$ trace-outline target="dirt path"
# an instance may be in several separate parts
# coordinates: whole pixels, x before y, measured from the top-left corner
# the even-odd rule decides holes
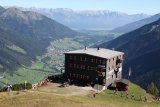
[[[48,83],[48,85],[40,87],[37,89],[32,90],[34,91],[47,92],[54,93],[59,95],[72,96],[83,96],[88,94],[92,91],[96,91],[91,87],[84,87],[76,86],[72,85],[68,87],[60,87],[61,84],[55,83]]]

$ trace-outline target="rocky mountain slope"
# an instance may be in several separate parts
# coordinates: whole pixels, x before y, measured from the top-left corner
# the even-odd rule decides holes
[[[19,9],[26,11],[34,11],[40,13],[57,21],[59,21],[58,22],[70,27],[70,28],[77,29],[84,29],[93,30],[97,29],[102,30],[107,30],[115,28],[119,26],[120,26],[143,19],[147,17],[149,17],[149,15],[143,14],[139,14],[129,15],[125,13],[115,11],[103,10],[96,10],[98,11],[90,10],[76,11],[71,9],[65,8],[58,8],[54,9],[50,8],[51,9],[43,8],[20,8],[19,6]]]

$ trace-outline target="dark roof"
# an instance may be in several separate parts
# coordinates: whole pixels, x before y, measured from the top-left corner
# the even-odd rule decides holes
[[[130,81],[126,79],[119,79],[121,80],[116,80],[116,83],[122,83],[128,85],[129,85]]]

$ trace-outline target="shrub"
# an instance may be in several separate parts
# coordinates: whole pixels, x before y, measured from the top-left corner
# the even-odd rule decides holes
[[[26,83],[26,87],[25,88],[25,83],[19,83],[21,84],[16,84],[12,85],[12,90],[17,91],[27,89],[31,89],[32,88],[32,84],[30,83]]]
[[[147,92],[155,96],[158,96],[159,92],[158,88],[156,86],[152,81],[151,84],[149,84],[147,88]]]
[[[26,89],[31,89],[32,88],[32,84],[30,83],[26,83]]]
[[[17,91],[21,90],[22,88],[20,84],[15,84],[13,85],[12,86],[12,90]]]
[[[3,90],[2,86],[0,84],[0,92],[4,91]]]

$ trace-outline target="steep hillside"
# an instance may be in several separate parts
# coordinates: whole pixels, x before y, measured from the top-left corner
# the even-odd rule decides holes
[[[71,9],[65,8],[55,8],[57,9],[49,8],[51,9],[43,8],[18,8],[25,11],[34,11],[40,13],[57,21],[74,29],[79,29],[96,30],[107,30],[105,29],[109,30],[117,27],[120,26],[133,22],[149,17],[149,15],[144,14],[140,14],[128,15],[128,14],[116,11],[102,10],[96,10],[98,11],[90,10],[76,11]]]
[[[24,40],[24,38],[22,38],[22,37],[18,35],[13,33],[13,32],[2,30],[4,29],[0,29],[0,72],[9,71],[13,71],[17,69],[20,65],[30,65],[31,61],[34,60],[32,55],[31,52],[30,52],[25,44],[25,41],[28,41],[29,39]],[[31,48],[32,50],[32,47]]]
[[[26,66],[30,66],[32,61],[34,61],[36,60],[36,56],[40,56],[41,55],[47,51],[46,48],[49,44],[49,40],[38,39],[31,37],[27,37],[23,35],[21,35],[9,30],[5,30],[0,28],[0,72],[4,72],[6,71],[11,73],[18,69],[19,67],[23,65]]]
[[[149,84],[152,80],[159,88],[160,86],[160,71],[159,73],[160,69],[160,62],[159,64],[160,58],[160,49],[157,50],[153,51],[152,51],[145,54],[137,57],[132,60],[126,62],[124,66],[124,67],[127,72],[128,69],[126,68],[132,67],[132,74],[131,79],[135,81],[134,82],[138,83],[139,85],[144,87],[145,89],[148,85],[148,82]]]
[[[6,72],[4,71],[12,72],[16,70],[22,65],[27,65],[25,66],[31,65],[31,62],[36,60],[36,57],[39,56],[43,55],[47,50],[46,48],[49,46],[51,41],[62,38],[67,37],[71,37],[71,38],[82,34],[76,32],[65,26],[60,24],[55,21],[37,13],[28,11],[24,12],[21,11],[16,8],[11,8],[5,9],[0,7],[0,58],[0,67],[1,71],[0,72]]]
[[[145,25],[153,22],[159,19],[160,18],[160,14],[157,14],[152,16],[138,21],[124,25],[125,26],[121,26],[112,30],[112,32],[122,33],[126,33],[132,31],[141,27]]]
[[[128,68],[131,66],[133,74],[131,77],[132,80],[137,83],[146,88],[147,84],[151,82],[152,81],[156,82],[159,86],[160,88],[160,80],[158,75],[160,75],[159,68],[160,70],[160,65],[159,61],[160,57],[159,55],[160,43],[160,20],[159,20],[144,26],[136,30],[123,35],[114,40],[110,41],[111,42],[101,44],[100,47],[110,48],[114,48],[117,50],[125,52],[124,73],[123,71],[124,76],[127,76],[128,74]]]

